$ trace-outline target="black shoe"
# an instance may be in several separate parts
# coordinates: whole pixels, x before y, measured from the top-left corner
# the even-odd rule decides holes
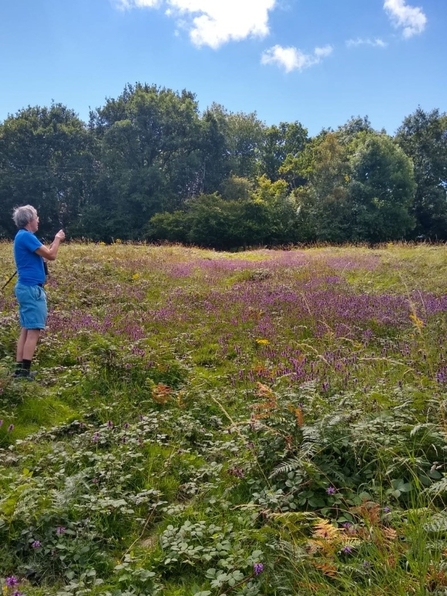
[[[15,379],[19,380],[23,380],[34,381],[36,376],[36,372],[32,372],[25,369],[19,369],[14,372],[13,377]]]

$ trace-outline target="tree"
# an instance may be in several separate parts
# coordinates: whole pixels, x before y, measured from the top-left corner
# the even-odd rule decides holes
[[[61,104],[53,104],[49,107],[29,107],[6,119],[0,126],[0,207],[3,214],[10,214],[14,206],[30,203],[38,210],[40,218],[39,234],[51,236],[62,226],[70,226],[77,218],[84,204],[89,200],[92,190],[95,173],[94,146],[86,126],[74,112]],[[13,223],[9,217],[5,217],[0,225],[0,235],[11,236],[15,230]]]
[[[256,113],[245,114],[240,112],[238,113],[227,113],[228,129],[228,135],[227,144],[229,152],[229,156],[230,170],[232,175],[249,179],[253,179],[258,175],[259,167],[260,148],[265,130],[265,126],[257,117]]]
[[[348,185],[350,171],[347,148],[341,143],[336,134],[323,132],[309,143],[301,156],[295,163],[295,174],[308,182],[294,192],[300,206],[300,225],[303,235],[302,239],[307,241],[314,240],[318,241],[341,242],[349,240],[351,223],[348,199]]]
[[[437,109],[427,113],[419,107],[413,114],[404,119],[403,123],[396,133],[396,140],[399,145],[412,160],[414,165],[414,170],[417,187],[414,200],[413,211],[416,218],[416,226],[414,234],[432,238],[447,239],[447,114],[440,114]]]
[[[231,164],[230,155],[228,114],[224,108],[218,104],[213,103],[211,107],[206,110],[201,120],[202,126],[202,165],[201,169],[202,177],[202,184],[201,193],[208,194],[215,192],[220,189],[222,184],[231,175]]]
[[[129,84],[118,99],[109,99],[104,107],[92,112],[89,125],[100,141],[102,166],[94,205],[88,207],[85,214],[87,218],[93,207],[100,205],[106,217],[103,223],[103,230],[107,240],[112,238],[135,239],[141,237],[148,221],[155,213],[180,207],[187,198],[196,195],[201,185],[201,153],[202,131],[198,113],[198,107],[194,95],[186,91],[179,94],[171,90],[137,83],[134,87]]]
[[[298,189],[295,194],[300,205],[300,229],[304,235],[303,240],[311,240],[335,242],[360,241],[376,242],[402,238],[413,229],[414,221],[410,212],[415,186],[411,161],[388,135],[363,130],[349,137],[350,141],[342,140],[337,133],[324,133],[312,141],[301,156],[299,173],[307,180],[306,185]]]
[[[369,133],[373,133],[375,132],[370,123],[368,116],[362,117],[359,116],[355,117],[351,117],[345,124],[338,127],[336,133],[338,138],[342,143],[347,144],[354,140],[356,136],[360,133],[364,132]]]
[[[351,154],[350,161],[351,168],[348,199],[351,213],[351,240],[378,242],[403,238],[414,228],[414,219],[410,212],[416,187],[414,177],[412,162],[390,137],[384,134],[362,132],[351,142],[350,149]]]
[[[309,140],[308,137],[308,131],[298,122],[289,123],[281,122],[278,126],[273,125],[265,129],[262,143],[260,147],[260,161],[259,170],[261,175],[266,175],[270,180],[275,181],[281,177],[280,167],[285,163],[286,159],[291,160],[295,159],[304,149]]]

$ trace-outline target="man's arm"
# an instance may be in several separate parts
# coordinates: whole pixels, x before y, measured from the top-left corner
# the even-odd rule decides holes
[[[60,243],[62,241],[65,239],[65,233],[61,229],[55,236],[55,237],[49,248],[43,245],[35,251],[39,255],[45,259],[50,261],[54,261],[56,259]]]

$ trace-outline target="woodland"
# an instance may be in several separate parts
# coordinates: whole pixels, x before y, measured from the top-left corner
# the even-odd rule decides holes
[[[299,121],[267,125],[253,113],[233,113],[217,103],[200,112],[195,94],[185,90],[180,92],[147,84],[127,84],[118,98],[107,98],[103,106],[91,111],[88,123],[82,121],[72,109],[59,103],[23,108],[0,123],[0,238],[11,240],[15,230],[10,215],[15,206],[30,203],[40,211],[40,236],[50,238],[62,225],[71,239],[111,243],[117,241],[171,242],[221,250],[323,243],[376,243],[405,240],[444,241],[447,237],[447,115],[436,109],[425,111],[420,107],[406,117],[394,135],[373,129],[367,116],[354,117],[334,130],[323,130],[313,138]]]

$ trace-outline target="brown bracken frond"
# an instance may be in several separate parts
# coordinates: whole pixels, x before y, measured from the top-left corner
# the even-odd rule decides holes
[[[338,570],[336,566],[330,563],[314,563],[316,569],[317,569],[327,576],[333,578],[337,577],[338,573]]]
[[[162,383],[158,383],[152,390],[152,397],[157,403],[161,404],[165,404],[168,400],[172,392],[171,387]]]
[[[304,417],[302,409],[300,407],[296,407],[298,408],[295,408],[294,412],[297,424],[297,426],[301,428],[303,426],[304,422]]]
[[[258,389],[257,394],[260,397],[262,397],[270,399],[275,401],[276,403],[276,396],[272,389],[267,386],[266,385],[259,382],[257,384]]]
[[[360,506],[356,507],[351,510],[354,513],[360,518],[367,522],[371,525],[378,525],[381,520],[381,508],[379,504],[372,501],[364,501]]]
[[[319,519],[319,521],[314,525],[314,529],[312,537],[315,538],[321,538],[329,541],[333,541],[338,539],[339,533],[339,529],[334,526],[327,520]]]

